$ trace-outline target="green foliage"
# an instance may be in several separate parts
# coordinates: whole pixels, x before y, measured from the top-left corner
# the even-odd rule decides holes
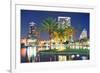
[[[56,20],[50,17],[46,18],[48,19],[43,20],[42,26],[43,30],[43,31],[47,31],[47,32],[51,33],[57,28],[57,24]]]
[[[40,51],[40,53],[45,54],[55,54],[59,53],[66,54],[89,54],[90,50],[89,52],[89,49],[66,49],[62,51],[58,51],[57,49],[51,49],[53,50],[48,50]]]

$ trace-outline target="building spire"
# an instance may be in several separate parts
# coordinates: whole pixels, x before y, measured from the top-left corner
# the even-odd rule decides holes
[[[31,25],[29,26],[35,26],[35,23],[33,22],[28,23]]]
[[[79,39],[82,39],[87,38],[87,30],[84,28],[81,34]]]

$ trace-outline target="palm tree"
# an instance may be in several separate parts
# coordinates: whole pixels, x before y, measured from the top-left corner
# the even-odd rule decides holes
[[[70,26],[66,27],[68,28],[65,28],[65,32],[68,40],[70,40],[72,34],[73,36],[74,32],[74,28]]]
[[[63,28],[58,28],[56,31],[58,35],[60,42],[60,47],[59,51],[63,50],[64,48],[62,46],[65,34],[64,30],[65,31]]]
[[[45,19],[42,24],[42,30],[48,32],[49,34],[50,44],[50,48],[51,50],[51,46],[52,42],[51,41],[53,37],[53,33],[56,29],[57,28],[57,24],[56,20],[50,17],[46,19]]]
[[[65,27],[65,37],[66,41],[72,42],[71,39],[73,35],[74,37],[75,32],[74,28],[70,26],[69,25],[66,29]]]

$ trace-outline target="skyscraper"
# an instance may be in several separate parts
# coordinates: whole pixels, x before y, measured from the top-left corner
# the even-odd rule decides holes
[[[87,30],[84,28],[81,34],[79,39],[82,39],[87,38]]]
[[[34,25],[37,25],[33,22],[28,23],[30,24],[29,27],[29,32],[28,37],[31,38],[36,38],[36,26]]]
[[[29,27],[28,39],[27,42],[29,46],[36,46],[37,38],[36,29],[37,29],[35,25],[37,25],[33,22],[28,23],[30,24]]]
[[[71,26],[71,17],[67,17],[59,16],[58,19],[58,28],[64,28],[62,29],[69,27],[67,26]]]

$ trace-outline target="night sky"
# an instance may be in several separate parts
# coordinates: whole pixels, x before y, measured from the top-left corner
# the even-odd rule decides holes
[[[81,33],[84,28],[86,29],[88,33],[87,32],[89,38],[89,17],[90,19],[89,13],[85,13],[71,12],[63,12],[49,11],[43,11],[29,10],[21,10],[21,38],[26,37],[27,37],[28,31],[29,31],[29,27],[30,23],[29,25],[30,22],[34,22],[37,24],[34,26],[38,27],[41,26],[43,20],[49,17],[56,18],[57,20],[58,16],[71,17],[71,26],[77,31],[76,35],[76,39],[78,39]],[[42,39],[46,39],[47,41],[48,38],[47,33],[42,33],[41,37]]]

